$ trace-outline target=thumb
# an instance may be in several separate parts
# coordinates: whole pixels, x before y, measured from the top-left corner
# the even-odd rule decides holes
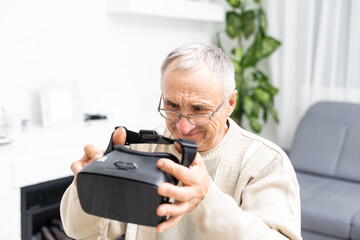
[[[197,152],[194,159],[191,164],[192,165],[205,165],[204,161],[202,157],[199,153],[200,152]]]
[[[124,145],[126,140],[126,136],[127,137],[125,128],[121,127],[120,127],[116,129],[113,135],[113,144],[116,145]]]

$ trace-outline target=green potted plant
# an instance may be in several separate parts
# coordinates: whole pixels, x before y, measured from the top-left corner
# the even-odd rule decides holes
[[[250,1],[242,0],[227,0],[228,5],[232,8],[226,12],[226,36],[231,39],[230,55],[235,69],[236,90],[238,91],[236,107],[231,117],[242,126],[244,118],[247,118],[251,129],[257,133],[261,132],[263,126],[267,121],[270,114],[277,124],[279,121],[277,112],[274,107],[274,98],[279,90],[271,84],[267,76],[258,66],[259,61],[269,56],[280,46],[280,42],[267,34],[267,21],[265,13],[260,0],[254,0]],[[222,31],[217,33],[217,45],[225,51],[222,45],[220,35]]]

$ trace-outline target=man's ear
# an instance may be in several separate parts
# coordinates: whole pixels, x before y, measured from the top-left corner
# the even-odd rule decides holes
[[[234,90],[228,101],[229,101],[228,115],[228,117],[231,115],[235,108],[236,102],[237,90]]]

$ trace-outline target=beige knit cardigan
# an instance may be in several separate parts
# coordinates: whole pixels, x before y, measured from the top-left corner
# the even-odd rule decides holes
[[[60,208],[61,216],[66,233],[76,239],[115,239],[126,232],[126,240],[160,240],[169,239],[173,240],[202,239],[210,240],[229,239],[259,240],[268,239],[301,239],[300,230],[300,207],[299,188],[294,170],[286,154],[275,144],[240,128],[236,123],[229,119],[230,126],[228,131],[220,143],[212,149],[200,153],[204,160],[212,180],[207,195],[199,205],[190,213],[185,216],[177,226],[161,234],[156,233],[155,228],[123,223],[118,221],[106,219],[86,214],[82,209],[79,202],[76,186],[72,183],[63,195]],[[136,150],[149,151],[169,152],[181,159],[172,145],[147,145],[136,145]],[[164,135],[170,137],[170,133],[166,130]]]

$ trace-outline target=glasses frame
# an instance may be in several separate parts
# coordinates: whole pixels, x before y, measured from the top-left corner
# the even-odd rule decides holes
[[[163,94],[161,94],[161,95],[158,107],[158,111],[162,117],[166,119],[171,121],[178,122],[180,121],[182,117],[186,117],[189,123],[193,125],[207,125],[211,123],[211,121],[215,115],[221,108],[228,99],[229,98],[225,98],[215,111],[210,115],[202,114],[192,114],[182,115],[181,113],[174,111],[161,108],[161,104],[163,96]],[[209,118],[209,122],[205,124],[199,124],[191,122],[191,119],[190,121],[191,116],[200,116],[207,117]],[[164,111],[173,113],[178,115],[178,120],[176,120],[168,118],[161,113],[160,111]]]

